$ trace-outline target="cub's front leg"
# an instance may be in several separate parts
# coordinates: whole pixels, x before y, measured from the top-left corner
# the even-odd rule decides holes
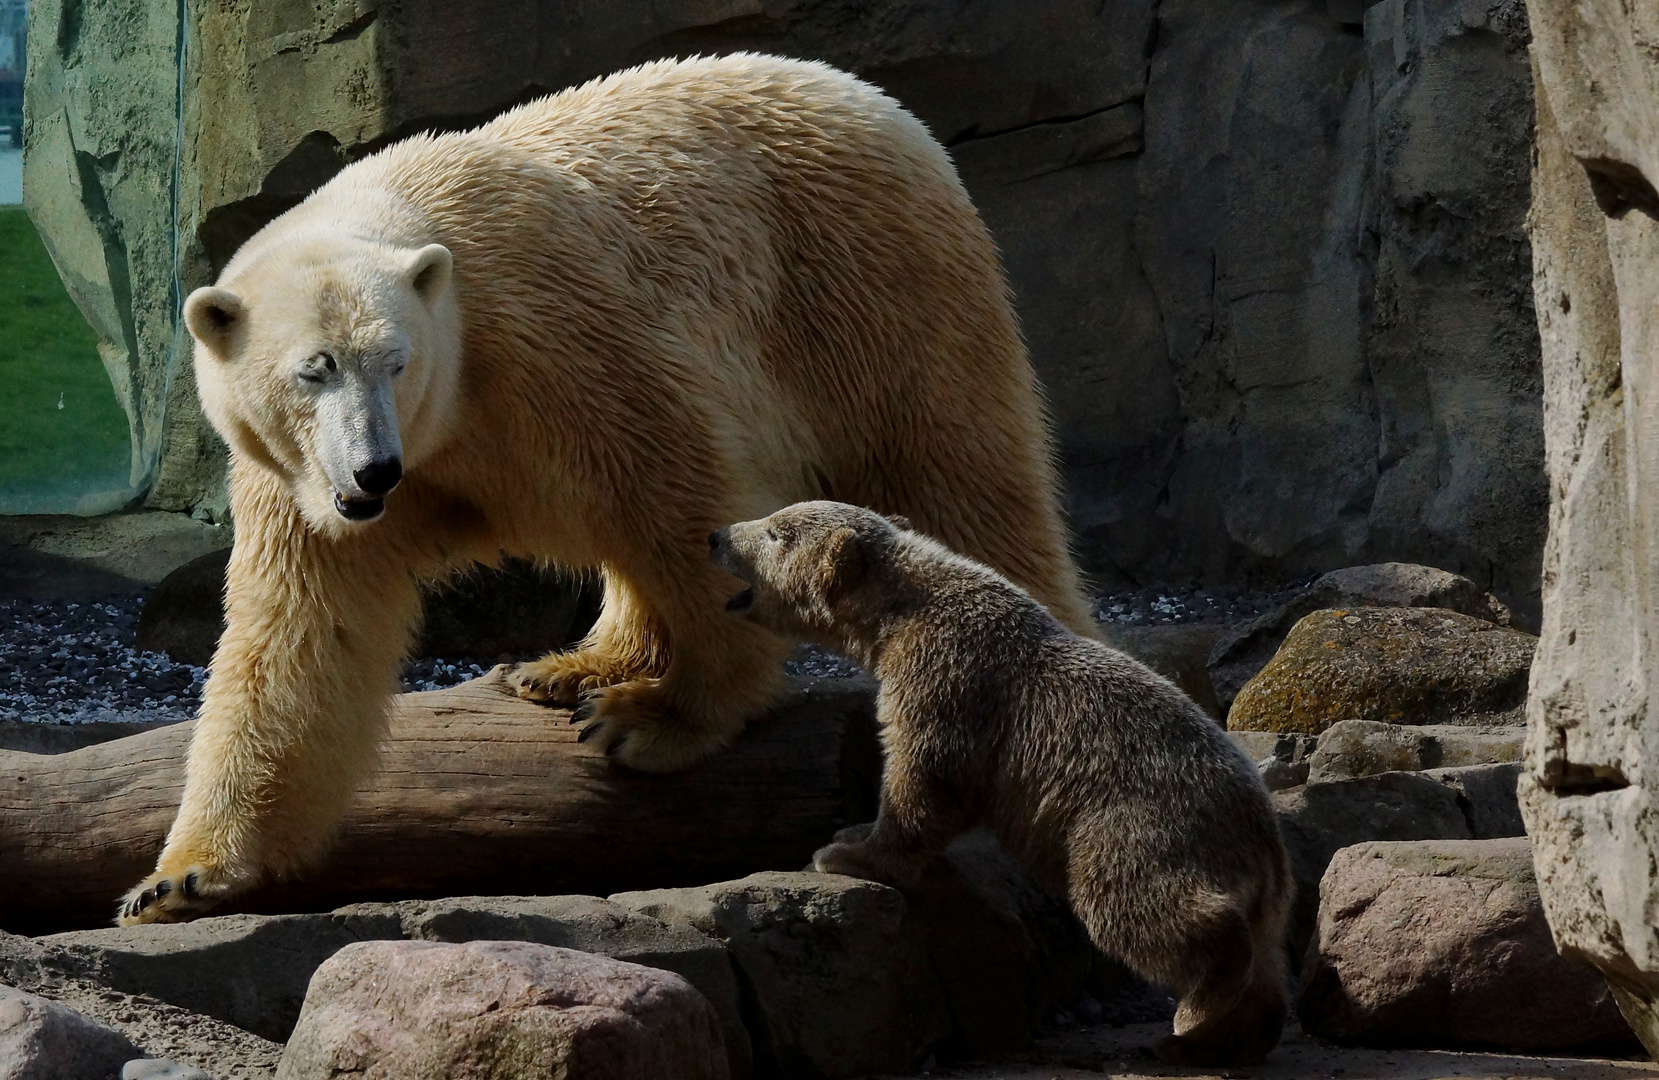
[[[326,540],[310,532],[296,514],[260,517],[270,498],[237,508],[237,538],[227,577],[226,629],[214,659],[189,752],[184,795],[155,872],[128,892],[118,911],[121,925],[196,918],[222,901],[267,881],[293,876],[315,861],[369,765],[383,731],[385,707],[419,610],[418,591],[407,565],[390,563],[385,553],[397,546],[358,535]]]
[[[814,853],[812,868],[819,872],[838,874],[904,887],[916,885],[927,866],[943,852],[948,843],[968,827],[969,815],[950,791],[894,754],[887,763],[876,823],[840,830],[833,842]]]

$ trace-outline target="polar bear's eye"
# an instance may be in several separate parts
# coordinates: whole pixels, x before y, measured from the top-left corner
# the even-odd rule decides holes
[[[326,382],[329,376],[337,371],[337,364],[332,354],[326,351],[322,351],[303,362],[300,366],[299,376],[302,380],[318,384]]]
[[[766,535],[769,540],[773,542],[779,541],[779,535],[776,530],[772,528],[768,528],[766,531]]]

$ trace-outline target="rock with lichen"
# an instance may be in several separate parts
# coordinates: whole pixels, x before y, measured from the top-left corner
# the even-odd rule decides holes
[[[1514,725],[1521,722],[1535,640],[1533,636],[1444,609],[1399,608],[1395,609],[1330,609],[1312,613],[1297,623],[1272,661],[1241,690],[1228,716],[1229,729],[1318,734],[1340,721],[1365,720],[1396,724]]]

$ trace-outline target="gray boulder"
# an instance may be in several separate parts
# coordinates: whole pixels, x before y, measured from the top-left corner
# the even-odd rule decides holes
[[[123,1063],[139,1054],[137,1049],[124,1034],[88,1018],[62,1004],[0,984],[0,1080],[118,1080]]]
[[[1383,563],[1336,570],[1323,575],[1282,606],[1220,636],[1206,660],[1218,704],[1224,716],[1241,689],[1270,662],[1296,623],[1314,611],[1325,609],[1372,607],[1441,608],[1507,626],[1513,623],[1508,609],[1465,577],[1435,568],[1404,563]]]
[[[278,1080],[331,1080],[344,1074],[371,1080],[436,1080],[457,1076],[498,1077],[565,1076],[594,1080],[726,1080],[727,1061],[714,1008],[691,985],[675,974],[586,953],[527,942],[475,942],[464,944],[402,941],[357,943],[340,951],[318,970],[277,1073]]]
[[[463,897],[432,901],[411,901],[396,905],[405,935],[410,939],[455,943],[479,940],[524,941],[577,950],[679,974],[708,999],[719,1016],[733,1080],[746,1080],[753,1072],[750,1038],[743,1024],[737,980],[725,948],[714,939],[683,924],[669,924],[594,896],[507,897]],[[345,910],[366,912],[379,909],[381,905],[360,905]]]
[[[172,1005],[148,996],[125,993],[61,970],[62,952],[35,939],[0,932],[0,983],[49,998],[125,1035],[143,1054],[171,1059],[183,1066],[211,1069],[222,1080],[269,1078],[280,1060],[281,1046],[221,1020]]]
[[[804,873],[759,873],[743,879],[694,888],[620,893],[611,901],[667,922],[687,925],[724,943],[738,969],[758,1074],[796,1077],[835,1078],[910,1071],[953,1030],[945,993],[929,964],[926,951],[910,928],[905,898],[897,890],[859,879]]]
[[[1521,757],[1524,727],[1467,727],[1460,725],[1404,725],[1365,720],[1346,720],[1337,722],[1318,736],[1317,745],[1309,757],[1308,782],[1324,782],[1399,770],[1410,771],[1468,765],[1518,762]]]
[[[1317,942],[1310,949],[1297,1010],[1305,1030],[1321,1038],[1367,1045],[1428,1047],[1487,1046],[1535,1052],[1632,1041],[1604,980],[1590,966],[1566,960],[1556,952],[1539,898],[1530,844],[1524,839],[1359,844],[1339,852],[1323,877]]]
[[[1521,770],[1519,763],[1501,763],[1425,770],[1425,775],[1449,787],[1457,794],[1460,808],[1464,813],[1472,839],[1483,840],[1525,836],[1525,829],[1518,802],[1517,783]]]
[[[314,970],[343,946],[363,940],[402,938],[401,922],[393,912],[341,914],[220,916],[181,924],[156,924],[65,933],[38,939],[49,948],[46,962],[59,971],[128,993],[146,995],[226,1022],[278,1043],[287,1038],[299,1015]]]

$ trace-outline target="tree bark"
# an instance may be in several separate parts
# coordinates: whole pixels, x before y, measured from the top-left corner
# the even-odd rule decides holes
[[[323,910],[345,902],[468,894],[594,893],[717,882],[763,869],[799,869],[839,826],[873,817],[880,770],[871,683],[863,679],[801,679],[771,716],[752,725],[736,745],[682,774],[648,775],[623,771],[577,738],[568,713],[521,701],[504,685],[501,669],[450,690],[396,696],[378,770],[360,789],[324,862],[302,880],[278,884],[227,904],[221,911]],[[151,870],[177,807],[193,723],[184,723],[55,756],[0,752],[0,871],[10,894],[0,906],[0,930],[35,933],[108,924],[119,895]]]

